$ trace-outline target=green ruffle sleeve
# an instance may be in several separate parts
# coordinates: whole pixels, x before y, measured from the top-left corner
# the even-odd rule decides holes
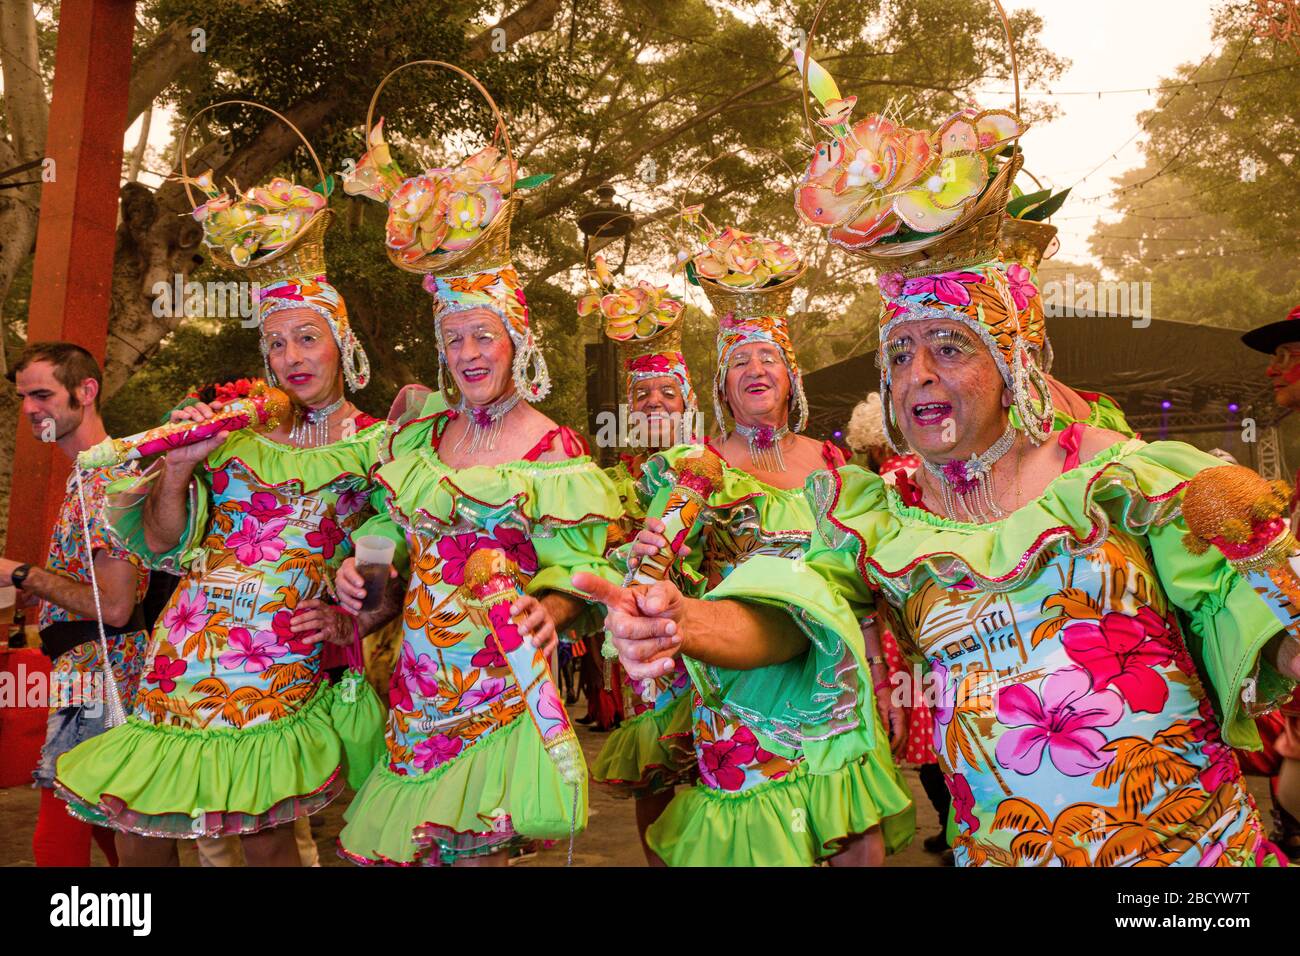
[[[1181,498],[1186,482],[1200,470],[1221,465],[1219,460],[1183,443],[1131,440],[1114,445],[1052,481],[1041,496],[1001,521],[980,525],[953,522],[904,504],[880,479],[853,467],[809,479],[808,493],[818,517],[818,535],[807,560],[837,591],[848,585],[848,566],[861,578],[870,577],[901,600],[928,576],[949,587],[970,576],[985,591],[1013,591],[1033,571],[1036,557],[1050,549],[1063,548],[1077,553],[1100,547],[1113,524],[1150,543],[1157,574],[1171,603],[1184,613],[1189,623],[1189,648],[1213,690],[1225,740],[1236,747],[1257,747],[1260,742],[1252,720],[1241,704],[1243,681],[1258,671],[1257,699],[1283,697],[1292,685],[1259,657],[1262,647],[1281,627],[1272,610],[1216,550],[1195,557],[1182,546]],[[848,563],[827,553],[838,549],[851,557]]]

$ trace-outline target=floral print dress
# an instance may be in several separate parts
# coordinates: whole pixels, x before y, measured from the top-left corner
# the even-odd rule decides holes
[[[721,706],[712,690],[728,682],[713,666],[688,660],[684,669],[692,675],[692,736],[700,782],[679,794],[647,832],[647,844],[667,865],[811,865],[835,852],[844,841],[891,817],[889,847],[894,850],[911,838],[910,799],[884,753],[882,767],[865,757],[830,774],[810,772],[806,752],[797,740],[776,738],[741,712]],[[814,522],[801,488],[778,489],[724,463],[723,482],[708,500],[694,538],[686,540],[693,552],[676,566],[684,590],[705,597],[737,570],[751,560],[798,576]],[[654,502],[645,510],[652,515],[674,482],[672,469],[679,458],[698,452],[698,447],[680,446],[652,459],[642,483],[642,496]],[[846,804],[820,801],[814,793],[820,787],[838,787],[853,794]],[[826,442],[822,457],[830,469],[844,463],[836,447]],[[857,671],[857,663],[845,648],[838,671]],[[860,700],[874,707],[867,690]],[[872,778],[875,794],[868,793],[867,778]]]
[[[484,608],[464,588],[466,560],[478,549],[501,549],[517,567],[521,586],[530,594],[551,590],[572,592],[571,573],[581,569],[614,577],[604,558],[607,527],[621,515],[617,494],[605,474],[584,454],[560,462],[518,461],[490,467],[450,468],[437,455],[437,443],[452,413],[435,393],[407,421],[400,421],[376,476],[385,509],[361,531],[398,526],[406,535],[410,577],[402,614],[403,644],[391,684],[386,737],[387,761],[376,767],[347,812],[340,853],[357,864],[444,865],[522,845],[536,838],[563,838],[586,824],[586,784],[570,788],[549,758]],[[543,718],[568,720],[558,695],[546,694],[539,705]]]
[[[801,588],[800,613],[811,635],[852,627],[877,586],[900,608],[900,643],[927,661],[934,747],[946,774],[958,829],[954,848],[958,865],[1109,866],[1240,866],[1271,860],[1255,808],[1230,747],[1259,744],[1241,695],[1247,676],[1265,698],[1289,692],[1289,686],[1258,655],[1281,626],[1273,611],[1218,554],[1192,555],[1181,544],[1180,495],[1190,475],[1220,462],[1185,445],[1131,441],[1115,445],[1052,481],[1043,495],[1000,521],[982,525],[958,523],[909,505],[875,476],[853,467],[808,482],[809,499],[820,520],[807,560],[817,574]],[[759,588],[733,576],[728,597],[751,600]]]
[[[59,763],[59,783],[85,815],[103,817],[111,826],[145,835],[190,837],[243,834],[283,823],[326,806],[344,788],[343,757],[330,715],[332,701],[322,677],[321,644],[309,645],[289,629],[296,608],[307,600],[331,598],[335,570],[352,552],[352,534],[372,515],[370,473],[385,423],[362,419],[363,428],[340,442],[312,449],[283,445],[251,431],[232,432],[192,481],[187,531],[176,548],[164,555],[150,554],[143,542],[140,492],[127,493],[111,504],[114,538],[156,567],[182,576],[154,629],[134,712],[128,723],[67,754]]]

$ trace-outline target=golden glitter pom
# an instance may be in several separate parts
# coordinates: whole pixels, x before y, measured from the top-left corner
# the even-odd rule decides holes
[[[266,431],[272,431],[285,421],[292,406],[289,396],[282,390],[270,386],[260,380],[252,390],[253,395],[265,395],[264,407],[267,419],[265,427]]]
[[[1191,554],[1199,556],[1205,553],[1210,547],[1210,543],[1192,532],[1188,532],[1182,536],[1182,542],[1186,550]]]
[[[517,575],[517,567],[502,550],[484,548],[475,551],[466,561],[464,569],[464,585],[472,590],[487,584],[496,575],[506,575],[515,579]]]
[[[1236,465],[1223,465],[1202,470],[1189,483],[1184,494],[1182,512],[1189,531],[1204,540],[1221,539],[1236,542],[1247,541],[1254,526],[1282,515],[1291,491],[1283,482],[1269,482],[1251,469]]]
[[[679,475],[690,475],[708,482],[711,490],[716,490],[721,481],[723,473],[723,465],[721,459],[711,450],[705,449],[701,454],[685,457],[679,462],[678,469]]]

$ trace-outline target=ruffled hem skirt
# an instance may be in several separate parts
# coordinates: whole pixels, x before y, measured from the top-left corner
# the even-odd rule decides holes
[[[429,772],[416,776],[396,774],[385,763],[376,766],[344,814],[346,823],[339,837],[339,855],[359,865],[449,865],[465,859],[511,849],[538,839],[561,839],[585,828],[587,817],[587,779],[577,786],[567,784],[548,755],[533,722],[524,714]]]
[[[618,796],[639,798],[672,789],[677,786],[693,783],[699,776],[691,735],[692,708],[690,695],[684,695],[662,710],[651,709],[626,721],[610,735],[592,767],[592,779]]]
[[[909,790],[889,760],[887,750],[880,756],[872,752],[827,774],[812,774],[802,763],[785,776],[740,792],[717,791],[701,783],[675,796],[659,819],[647,830],[647,845],[669,866],[811,866],[834,855],[850,839],[880,825],[887,853],[895,853],[907,846],[915,831],[915,809]]]
[[[374,751],[373,739],[382,729],[371,720],[359,720],[354,701],[341,700],[336,688],[322,688],[295,714],[248,728],[191,729],[155,724],[135,717],[70,750],[57,761],[55,787],[74,815],[88,822],[144,836],[175,838],[219,837],[255,833],[322,810],[343,791],[348,771],[346,754]],[[349,737],[366,739],[366,746],[358,750],[342,742],[335,720],[346,727]]]

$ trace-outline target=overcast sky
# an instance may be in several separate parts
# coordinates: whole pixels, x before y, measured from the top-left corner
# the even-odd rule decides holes
[[[1009,10],[1031,8],[1043,18],[1042,43],[1072,64],[1051,87],[1053,97],[1033,89],[1033,99],[1050,99],[1062,110],[1058,119],[1032,128],[1022,141],[1028,169],[1052,188],[1075,186],[1070,198],[1053,220],[1060,230],[1060,258],[1075,261],[1092,260],[1086,243],[1097,219],[1109,211],[1109,201],[1094,203],[1081,201],[1104,195],[1113,187],[1112,178],[1142,163],[1141,136],[1129,142],[1138,130],[1137,114],[1155,105],[1155,92],[1072,95],[1075,91],[1124,90],[1157,85],[1184,63],[1199,63],[1211,49],[1211,15],[1216,0],[1003,0]],[[1010,97],[991,91],[978,96],[982,106],[1009,106]]]

